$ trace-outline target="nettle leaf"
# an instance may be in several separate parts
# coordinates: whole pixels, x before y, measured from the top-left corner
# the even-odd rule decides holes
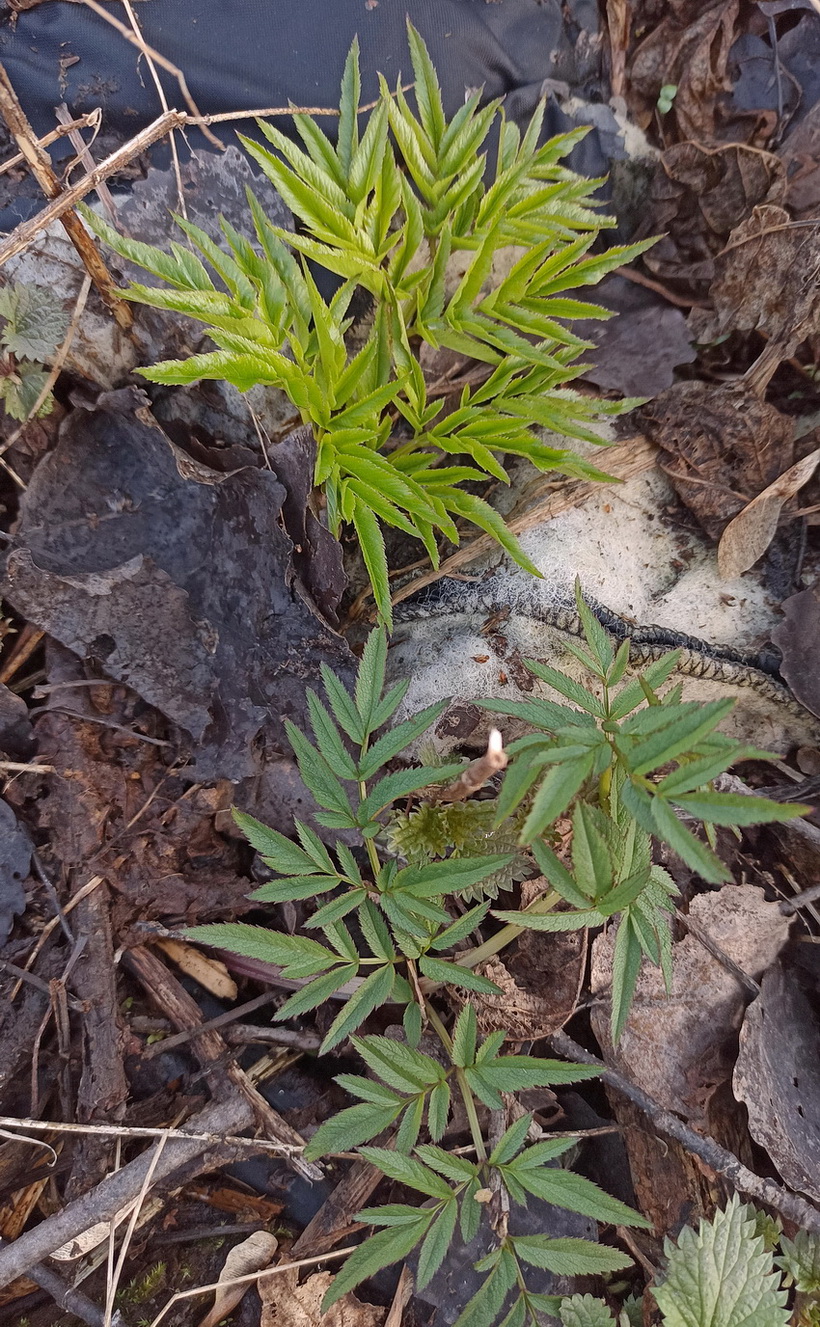
[[[665,1240],[665,1252],[668,1264],[666,1278],[651,1290],[663,1315],[665,1327],[729,1327],[786,1327],[791,1318],[786,1306],[787,1292],[780,1288],[780,1278],[775,1270],[772,1254],[766,1251],[763,1236],[757,1234],[754,1212],[733,1197],[723,1211],[718,1211],[712,1223],[701,1221],[697,1232],[688,1227],[683,1230],[676,1244]]]
[[[0,378],[0,394],[5,412],[9,417],[21,421],[26,421],[30,418],[41,395],[48,384],[49,373],[39,365],[23,361],[18,363],[11,374]],[[38,417],[44,417],[51,412],[54,402],[53,396],[49,391],[37,413]]]
[[[820,1236],[815,1232],[798,1230],[793,1241],[784,1236],[780,1237],[781,1255],[775,1258],[776,1265],[784,1270],[787,1276],[787,1284],[793,1284],[798,1293],[816,1295],[820,1292]]]
[[[0,334],[0,338],[8,350],[19,358],[41,361],[51,358],[65,335],[69,320],[60,300],[51,289],[15,282],[0,289],[0,315],[7,320]]]
[[[616,1327],[615,1319],[604,1301],[587,1294],[583,1295],[577,1294],[561,1300],[559,1315],[562,1327]]]

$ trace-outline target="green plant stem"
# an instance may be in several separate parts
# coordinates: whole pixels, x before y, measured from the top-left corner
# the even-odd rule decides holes
[[[455,1070],[456,1078],[463,1101],[478,1162],[486,1162],[487,1155],[482,1132],[476,1109],[475,1100],[463,1070],[456,1066]],[[425,1007],[429,1022],[436,1032],[449,1056],[452,1056],[452,1039],[434,1007],[426,1000]]]
[[[476,1109],[475,1100],[462,1068],[456,1068],[456,1078],[464,1104],[477,1157],[479,1163],[486,1161],[487,1155],[483,1137]]]
[[[473,969],[502,950],[523,932],[526,928],[512,924],[506,924],[493,936],[477,947],[455,958],[455,962],[460,966]],[[550,891],[524,910],[525,914],[534,915],[548,913],[561,901],[561,896],[555,891]]]
[[[373,882],[375,888],[381,869],[381,865],[373,838],[366,838],[365,842],[367,853],[374,879]],[[359,781],[359,793],[360,801],[364,802],[367,796],[367,792],[366,781]],[[362,760],[367,750],[367,737],[361,747],[361,754]]]

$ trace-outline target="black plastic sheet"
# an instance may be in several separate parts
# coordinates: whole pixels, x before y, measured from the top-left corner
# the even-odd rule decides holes
[[[451,116],[469,92],[482,86],[486,98],[504,97],[507,116],[525,124],[543,95],[548,93],[547,135],[573,127],[553,95],[556,90],[604,101],[608,93],[601,90],[601,43],[595,0],[494,0],[277,0],[151,0],[136,9],[145,41],[183,71],[192,96],[203,115],[280,106],[335,107],[346,54],[355,35],[360,39],[363,103],[378,95],[378,71],[391,83],[413,81],[404,21],[409,16],[426,41],[440,78],[446,110]],[[152,76],[140,52],[109,24],[81,4],[50,0],[6,20],[0,31],[0,58],[37,133],[43,135],[55,127],[54,107],[64,102],[77,115],[102,107],[104,146],[127,140],[161,113],[162,107]],[[575,152],[571,165],[582,173],[596,175],[606,170],[606,158],[594,133]],[[175,76],[158,69],[169,106],[187,110]],[[253,122],[243,121],[214,127],[224,142],[235,141],[235,131],[254,132]],[[0,225],[7,229],[32,210],[21,202],[0,213]],[[50,149],[56,161],[73,156],[74,148],[63,138]],[[186,135],[193,150],[207,146],[205,137],[196,129]],[[284,132],[291,132],[289,116],[274,120]],[[336,122],[327,116],[322,124],[332,136]],[[122,21],[124,13],[115,5],[111,12]]]

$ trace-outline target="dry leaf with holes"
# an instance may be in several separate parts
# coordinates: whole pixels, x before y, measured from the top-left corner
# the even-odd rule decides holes
[[[820,462],[820,447],[789,468],[742,509],[730,522],[722,534],[718,549],[718,564],[720,575],[725,579],[731,579],[747,571],[766,551],[776,532],[778,522],[784,503],[794,496],[811,478]]]
[[[323,1315],[321,1309],[322,1301],[334,1277],[330,1272],[317,1273],[309,1277],[302,1285],[298,1283],[298,1269],[291,1269],[265,1279],[258,1287],[263,1305],[260,1327],[383,1327],[386,1309],[363,1303],[351,1292],[345,1295]]]
[[[216,1290],[212,1310],[199,1322],[198,1327],[214,1327],[227,1317],[241,1300],[252,1283],[247,1281],[241,1284],[228,1284],[237,1279],[258,1272],[269,1265],[278,1247],[278,1240],[268,1231],[257,1231],[229,1251],[219,1276],[220,1288]]]

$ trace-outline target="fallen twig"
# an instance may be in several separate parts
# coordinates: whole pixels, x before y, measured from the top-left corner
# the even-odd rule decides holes
[[[49,157],[40,146],[4,68],[0,64],[0,112],[31,169],[33,174],[46,196],[56,201],[63,195],[62,186],[53,169]],[[60,216],[61,222],[89,275],[94,282],[120,328],[127,331],[133,324],[133,315],[129,305],[121,297],[92,237],[74,212],[67,209]]]
[[[554,1050],[567,1059],[598,1067],[603,1080],[639,1107],[649,1118],[658,1132],[675,1140],[747,1196],[773,1209],[802,1228],[820,1235],[820,1211],[805,1199],[785,1189],[774,1181],[757,1175],[751,1171],[735,1156],[710,1137],[697,1133],[676,1116],[665,1109],[629,1080],[584,1049],[564,1032],[558,1032],[548,1038]]]
[[[139,1196],[147,1173],[154,1163],[155,1148],[150,1148],[120,1170],[108,1176],[94,1189],[66,1205],[63,1209],[18,1237],[14,1243],[0,1249],[0,1288],[23,1275],[63,1245],[77,1238],[95,1224],[113,1220]],[[170,1135],[154,1171],[154,1185],[173,1183],[174,1175],[193,1163],[200,1172],[247,1154],[225,1139],[254,1126],[254,1113],[251,1104],[234,1091],[228,1100],[210,1104],[189,1120],[191,1137],[176,1136],[173,1130],[159,1130],[160,1135]],[[52,1130],[54,1124],[43,1122]]]
[[[79,1319],[90,1327],[107,1327],[103,1311],[96,1305],[79,1289],[66,1284],[60,1276],[50,1268],[45,1266],[33,1266],[27,1272],[28,1278],[50,1295],[58,1307]],[[126,1327],[119,1311],[109,1319],[110,1327]],[[0,1237],[0,1251],[11,1246],[8,1242]]]

